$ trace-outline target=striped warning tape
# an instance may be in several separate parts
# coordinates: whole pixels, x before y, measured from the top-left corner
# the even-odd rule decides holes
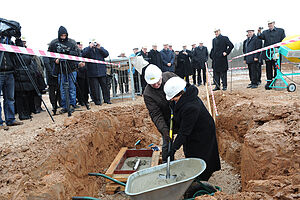
[[[119,66],[119,64],[111,63],[103,61],[87,58],[70,55],[65,54],[57,53],[41,50],[34,49],[21,47],[12,45],[5,44],[1,44],[0,42],[0,51],[11,52],[15,53],[19,53],[23,54],[40,56],[54,58],[70,60],[77,61],[94,63],[111,65],[115,66]]]

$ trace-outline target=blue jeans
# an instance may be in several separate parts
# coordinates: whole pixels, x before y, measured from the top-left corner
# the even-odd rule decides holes
[[[0,91],[2,91],[4,101],[3,102],[5,119],[6,125],[8,125],[12,124],[15,120],[14,100],[14,79],[13,72],[9,73],[10,72],[0,72]],[[0,105],[0,126],[3,126],[4,121],[2,119],[2,111],[1,102]]]
[[[58,75],[58,84],[60,85],[61,103],[62,107],[65,109],[67,109],[66,94],[66,90],[65,92],[64,85],[68,83],[69,83],[69,100],[70,105],[76,106],[76,88],[75,83],[77,75],[77,71],[70,73],[66,76],[65,74],[62,74],[62,79],[60,78],[61,76],[61,74]],[[68,77],[68,82],[67,80]],[[74,77],[74,81],[73,79]]]

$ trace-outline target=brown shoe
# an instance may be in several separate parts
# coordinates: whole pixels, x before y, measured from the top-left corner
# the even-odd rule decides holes
[[[8,126],[12,126],[23,125],[25,123],[21,122],[15,121],[13,123],[9,124],[6,125]]]
[[[2,129],[6,131],[10,129],[9,128],[8,126],[2,126],[4,125],[0,126],[0,131]]]

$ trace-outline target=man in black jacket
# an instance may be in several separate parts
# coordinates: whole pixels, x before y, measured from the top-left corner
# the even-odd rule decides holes
[[[155,65],[161,69],[162,69],[163,64],[160,52],[157,50],[157,46],[155,43],[153,46],[152,44],[152,49],[150,50],[148,54],[148,59],[150,60],[148,60],[150,64],[154,64]]]
[[[205,86],[206,80],[206,70],[205,63],[207,62],[208,58],[208,52],[207,47],[203,46],[203,42],[200,42],[198,47],[196,47],[194,51],[192,56],[193,58],[193,64],[194,72],[193,79],[193,83],[196,84],[196,72],[198,73],[198,77],[197,79],[198,85],[199,87],[202,83],[202,79],[203,79],[203,83]],[[201,79],[201,69],[203,78]]]
[[[268,23],[268,27],[269,29],[262,32],[260,28],[258,30],[258,35],[257,33],[258,38],[264,40],[264,47],[275,44],[282,41],[285,37],[285,33],[284,29],[275,27],[275,21],[273,20],[269,20]],[[266,64],[266,68],[267,84],[265,85],[265,89],[271,89],[269,86],[271,83],[274,77],[276,77],[276,72],[275,65],[277,60],[273,58],[273,59],[270,60],[266,55],[266,51],[263,51],[262,54],[262,58],[265,60]],[[270,54],[270,50],[268,50],[268,54]]]
[[[244,64],[245,62],[248,66],[249,71],[249,75],[251,83],[246,87],[249,88],[256,88],[258,87],[259,79],[258,74],[259,76],[259,57],[260,53],[255,53],[257,54],[252,54],[244,57]],[[248,53],[261,48],[262,46],[262,41],[259,39],[257,37],[254,33],[254,29],[250,29],[248,30],[247,31],[247,38],[243,43],[243,54]]]
[[[213,40],[213,45],[212,49],[210,53],[210,57],[212,60],[212,65],[214,72],[214,78],[216,83],[216,87],[212,90],[215,90],[213,91],[220,90],[220,79],[222,79],[223,89],[223,90],[227,90],[227,78],[228,62],[227,57],[230,53],[234,47],[234,46],[231,42],[227,36],[225,36],[221,35],[221,33],[220,29],[215,29],[215,36],[216,36]]]
[[[175,74],[176,74],[180,77],[186,80],[186,82],[189,82],[189,76],[193,74],[193,72],[191,64],[190,59],[192,55],[191,51],[187,49],[187,47],[185,44],[182,51],[180,51],[177,57],[177,64],[175,68]]]
[[[60,86],[61,104],[63,108],[60,112],[60,114],[68,112],[70,108],[69,106],[72,106],[71,111],[76,107],[76,90],[75,83],[77,75],[76,69],[77,67],[77,63],[73,61],[58,59],[50,59],[51,65],[55,65],[54,71],[54,75],[58,75],[58,83]],[[78,56],[79,52],[76,42],[68,37],[68,33],[66,27],[60,26],[58,33],[58,38],[52,40],[49,46],[49,51],[54,52],[71,55]],[[68,106],[67,98],[69,98],[69,104]],[[68,88],[64,86],[68,83]],[[66,97],[67,93],[69,93],[69,97]]]
[[[169,154],[171,157],[183,144],[183,150],[186,158],[198,158],[203,159],[206,163],[206,170],[196,179],[206,181],[211,177],[212,173],[221,169],[218,147],[216,136],[216,130],[214,121],[202,101],[198,96],[198,89],[194,86],[187,83],[179,77],[172,77],[164,84],[164,90],[167,100],[175,101],[174,114],[174,124],[175,128],[178,128],[178,134],[172,146],[172,149]]]
[[[162,150],[162,159],[164,163],[167,161],[168,145],[169,138],[170,118],[171,113],[170,111],[169,102],[166,100],[164,90],[163,92],[163,87],[166,81],[170,78],[176,76],[173,72],[166,72],[162,73],[162,72],[157,66],[150,64],[145,71],[145,79],[148,84],[146,87],[143,95],[145,104],[149,112],[150,117],[160,133],[161,133],[163,141]]]

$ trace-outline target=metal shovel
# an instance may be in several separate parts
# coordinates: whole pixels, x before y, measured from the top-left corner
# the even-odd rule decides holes
[[[170,175],[170,159],[171,159],[169,155],[167,159],[167,165],[166,172],[165,176],[164,174],[159,174],[159,177],[163,179],[176,179],[177,175]],[[168,152],[172,151],[171,150],[171,145],[173,141],[173,111],[171,107],[170,106],[171,111],[170,126],[169,134],[170,138],[169,144],[168,147]]]

